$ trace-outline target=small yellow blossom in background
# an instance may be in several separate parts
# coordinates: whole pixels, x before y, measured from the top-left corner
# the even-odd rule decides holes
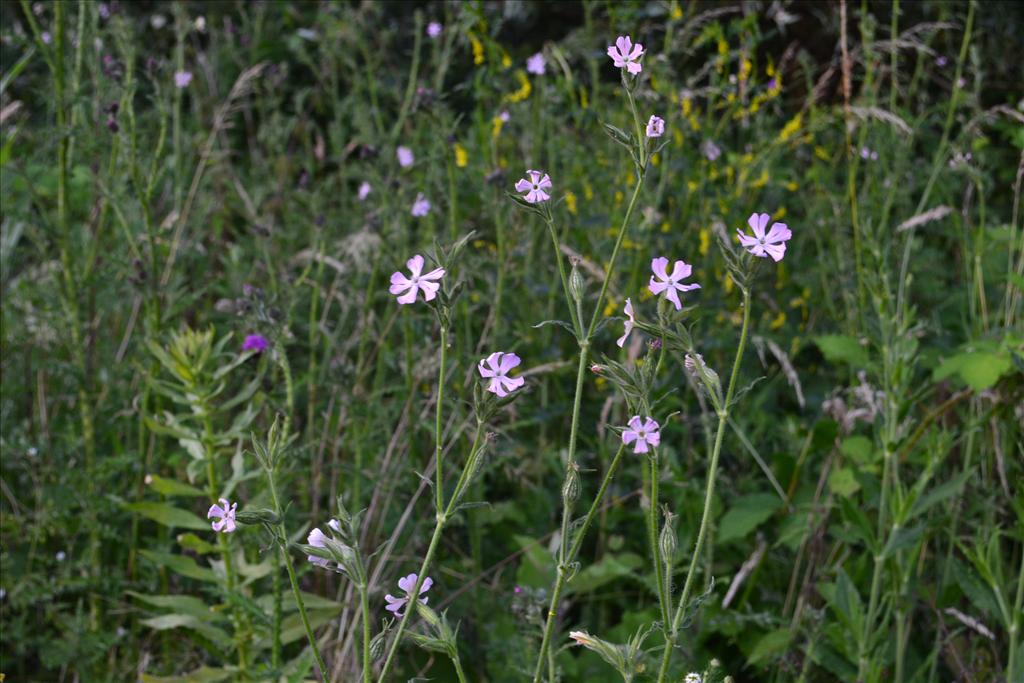
[[[603,312],[603,316],[608,317],[614,314],[618,308],[618,303],[614,298],[609,298],[608,302],[607,302]]]
[[[785,142],[792,138],[800,129],[802,122],[802,113],[799,113],[786,123],[779,135],[779,142]]]
[[[759,177],[752,184],[753,188],[758,189],[764,187],[767,183],[769,179],[769,175],[767,169],[763,169]]]
[[[499,116],[495,116],[492,120],[492,138],[496,139],[500,134],[504,124],[504,120]]]
[[[517,103],[529,98],[532,91],[532,87],[525,72],[521,69],[516,71],[516,77],[520,83],[519,89],[505,96],[502,100],[509,103]]]
[[[585,109],[589,108],[589,101],[586,88],[582,86],[579,89],[580,100],[581,108]]]
[[[775,213],[772,218],[774,220],[780,220],[786,216],[787,212],[786,207],[780,207]]]
[[[765,72],[767,76],[771,77],[775,75],[775,67],[772,61],[769,61],[766,67]]]
[[[684,142],[684,138],[682,132],[676,128],[673,132],[673,140],[676,147],[682,147]]]
[[[699,232],[699,248],[698,248],[700,255],[705,256],[709,253],[711,241],[711,234],[709,228],[701,228]]]
[[[670,230],[670,224],[667,222],[669,221],[665,221],[661,224],[660,229],[662,233],[668,233]]]
[[[573,192],[569,191],[570,192],[566,192],[565,197],[566,206],[569,212],[574,215],[577,214],[577,197]]]
[[[511,66],[512,62],[511,58],[509,54],[503,50],[501,61],[502,66],[505,70]]]
[[[584,195],[586,200],[591,201],[594,197],[594,193],[592,188],[589,183],[584,182]]]
[[[470,295],[470,300],[474,303],[479,303],[481,299],[481,297],[479,293],[475,292],[471,292]]]
[[[731,274],[727,273],[726,272],[724,280],[724,287],[726,294],[731,294],[734,288],[734,283],[731,277]]]
[[[629,250],[639,249],[640,245],[627,237],[625,237],[622,242],[622,248]]]
[[[655,297],[648,287],[643,287],[640,292],[639,297],[641,301],[647,301]]]
[[[616,205],[617,204],[621,204],[624,200],[624,195],[622,191],[617,191],[614,196]]]
[[[673,3],[671,14],[671,19],[675,21],[682,19],[683,15],[683,11],[678,3]]]
[[[723,38],[719,38],[717,45],[718,54],[723,57],[727,56],[729,52],[729,46],[727,42]]]
[[[483,46],[479,39],[472,35],[470,35],[470,40],[473,54],[474,64],[476,65],[480,65],[484,63],[485,54]]]
[[[783,326],[786,320],[786,316],[785,312],[780,310],[776,317],[772,321],[770,324],[770,328],[773,330],[777,330]]]
[[[462,168],[466,167],[468,160],[468,154],[465,148],[461,144],[457,143],[454,146],[455,163],[457,167]]]
[[[814,148],[814,154],[820,159],[824,161],[829,161],[830,157],[826,149],[819,145]]]
[[[598,377],[595,381],[596,388],[599,390],[604,390],[607,385],[607,379],[603,377]]]
[[[787,183],[786,182],[785,188],[790,191],[792,192],[797,190],[799,186],[798,185],[795,181],[791,181]]]
[[[499,166],[502,168],[507,168],[509,165],[508,159],[504,157],[500,157],[499,160]]]
[[[655,154],[651,156],[651,161],[652,165],[656,167],[660,165],[660,156],[659,154]]]
[[[752,62],[748,59],[744,59],[741,65],[739,75],[739,79],[743,81],[747,80],[753,68]]]
[[[709,180],[713,181],[717,180],[720,174],[716,166],[712,166],[709,173]],[[727,171],[731,171],[731,167],[727,167]],[[695,187],[696,185],[695,181],[690,181],[694,182]],[[693,188],[696,189],[696,187]]]
[[[681,101],[682,112],[683,116],[691,116],[693,109],[693,103],[691,98],[686,97]]]
[[[698,187],[698,182],[691,180],[687,180],[687,188],[690,193],[692,193],[696,191]]]

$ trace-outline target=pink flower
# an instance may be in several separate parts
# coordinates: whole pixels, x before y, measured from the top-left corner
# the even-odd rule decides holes
[[[369,183],[364,181],[361,184],[358,189],[358,197],[359,201],[364,201],[368,195],[372,192],[372,187]]]
[[[526,66],[527,72],[539,76],[545,74],[546,68],[546,61],[542,52],[538,52],[527,59]]]
[[[614,46],[608,46],[607,53],[613,60],[614,66],[620,68],[626,68],[630,74],[639,74],[642,70],[642,66],[638,61],[644,53],[642,44],[633,44],[629,36],[619,36]]]
[[[433,21],[428,24],[426,31],[428,37],[433,38],[437,38],[441,34],[443,26],[439,22]]]
[[[495,352],[478,362],[478,370],[482,378],[491,379],[487,390],[503,398],[513,391],[523,386],[525,382],[523,377],[511,378],[507,376],[509,371],[521,364],[521,359],[514,353]]]
[[[656,138],[660,137],[664,134],[665,126],[665,121],[656,115],[652,115],[649,120],[646,127],[646,136],[649,138]]]
[[[209,519],[217,519],[211,525],[213,530],[217,532],[230,533],[236,531],[236,517],[237,503],[230,504],[227,499],[221,498],[219,501],[220,505],[215,504],[210,507],[207,517]]]
[[[418,193],[414,203],[411,208],[411,215],[415,217],[422,217],[428,215],[431,209],[431,203],[422,193]]]
[[[410,166],[414,163],[415,159],[413,152],[407,147],[399,146],[396,150],[397,159],[401,167],[405,168]]]
[[[510,113],[506,110],[502,110],[498,117],[503,123],[507,123],[510,119]]]
[[[178,71],[174,73],[174,81],[176,88],[183,89],[189,86],[193,78],[193,74],[188,71]]]
[[[307,540],[308,545],[318,548],[327,548],[326,541],[328,537],[318,528],[314,528],[309,534]],[[308,555],[307,558],[309,562],[324,568],[329,568],[330,562],[325,558],[314,555]]]
[[[398,580],[398,585],[401,590],[405,592],[405,595],[397,598],[389,594],[385,595],[385,599],[388,604],[385,609],[394,613],[396,617],[404,616],[400,610],[410,601],[410,594],[415,588],[418,577],[416,573],[412,573]],[[423,581],[418,594],[421,596],[429,590],[433,582],[431,578],[427,577]],[[429,598],[423,597],[418,601],[422,604],[427,604]]]
[[[527,178],[520,179],[515,186],[516,191],[527,193],[522,197],[525,201],[532,204],[546,201],[550,199],[549,193],[545,191],[552,187],[552,183],[549,175],[541,171],[527,170]]]
[[[684,284],[680,282],[689,277],[692,271],[692,267],[681,260],[675,261],[671,274],[667,274],[668,259],[664,257],[659,257],[652,260],[652,270],[654,274],[651,278],[649,284],[649,290],[655,295],[665,292],[665,297],[675,305],[676,310],[680,310],[682,306],[677,292],[685,292],[701,288],[700,284]]]
[[[792,238],[792,233],[784,223],[773,223],[769,232],[764,233],[770,219],[770,215],[765,213],[759,214],[754,213],[749,217],[748,224],[754,233],[752,237],[738,229],[737,231],[741,244],[752,254],[762,258],[769,256],[776,262],[781,261],[784,256],[786,248],[785,242]]]
[[[397,300],[399,304],[410,304],[415,302],[419,291],[423,292],[425,301],[431,301],[435,298],[440,286],[438,282],[445,274],[445,269],[437,268],[425,274],[421,274],[424,263],[423,256],[415,255],[406,262],[412,276],[408,278],[398,270],[391,275],[391,285],[389,290],[391,294],[398,295]]]
[[[635,442],[634,453],[647,453],[650,447],[658,447],[660,443],[660,428],[658,423],[650,417],[645,417],[642,422],[640,416],[633,416],[628,423],[628,428],[622,432],[622,442],[627,445]]]
[[[623,347],[627,338],[631,332],[635,324],[634,311],[630,298],[626,298],[624,310],[627,317],[627,319],[624,324],[624,334],[616,341],[617,345],[621,348]]]

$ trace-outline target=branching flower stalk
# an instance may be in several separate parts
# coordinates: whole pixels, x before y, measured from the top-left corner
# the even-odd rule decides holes
[[[579,355],[566,464],[566,484],[577,474],[576,449],[584,378],[590,356],[591,343],[604,303],[622,243],[628,231],[629,224],[646,177],[647,147],[641,131],[640,118],[632,93],[637,82],[623,72],[623,81],[628,97],[637,137],[628,145],[634,160],[636,179],[634,189],[618,231],[616,240],[588,326],[583,330],[582,291],[574,292],[567,278],[552,214],[545,204],[543,213],[553,244],[566,299],[579,347]],[[575,501],[564,495],[556,579],[553,587],[542,640],[534,671],[534,683],[539,683],[552,639],[558,606],[565,584],[573,574],[574,553],[570,552],[569,529]],[[597,509],[614,469],[611,466],[591,509]],[[590,519],[590,515],[577,535],[578,542],[584,537]],[[624,141],[626,136],[619,131],[618,140]]]
[[[696,575],[696,570],[701,557],[711,517],[711,511],[718,465],[724,434],[728,423],[729,411],[735,393],[740,365],[747,339],[750,314],[750,295],[749,284],[745,283],[741,286],[743,315],[741,333],[724,401],[717,409],[718,423],[708,471],[703,511],[697,538],[682,592],[670,625],[665,634],[666,642],[657,679],[658,683],[663,683],[667,674],[678,632],[684,616]]]

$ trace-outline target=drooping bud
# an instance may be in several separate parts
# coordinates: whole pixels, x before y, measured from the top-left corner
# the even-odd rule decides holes
[[[696,379],[697,379],[706,390],[716,408],[721,408],[721,386],[718,374],[706,364],[701,354],[686,354],[684,363],[686,370]]]
[[[256,510],[249,510],[237,512],[235,518],[238,523],[251,525],[258,524],[266,524],[275,525],[280,522],[280,517],[272,511],[268,509],[258,509]]]

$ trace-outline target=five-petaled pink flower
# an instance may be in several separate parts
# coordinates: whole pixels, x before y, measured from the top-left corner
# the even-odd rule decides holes
[[[649,120],[646,127],[646,136],[649,138],[657,138],[663,136],[665,129],[665,121],[656,115],[652,115]]]
[[[754,233],[752,237],[737,228],[737,232],[741,243],[751,254],[762,258],[769,256],[776,262],[782,261],[786,250],[786,242],[793,236],[786,224],[774,222],[766,235],[765,230],[770,220],[770,215],[765,213],[759,214],[754,213],[749,217],[748,224]]]
[[[406,262],[410,272],[410,277],[406,277],[402,272],[396,271],[391,276],[391,285],[389,290],[391,294],[398,295],[397,300],[399,304],[410,304],[415,302],[419,291],[423,292],[425,301],[432,301],[440,288],[439,280],[445,275],[445,268],[437,268],[427,273],[422,273],[424,258],[420,255],[415,255]]]
[[[624,311],[628,319],[624,323],[624,334],[616,341],[617,345],[621,348],[623,347],[627,338],[635,325],[634,310],[630,298],[626,298]]]
[[[193,78],[193,74],[191,72],[182,70],[184,71],[178,71],[174,73],[174,81],[176,88],[183,89],[189,86]]]
[[[415,588],[418,577],[417,573],[412,573],[398,580],[398,585],[401,590],[405,592],[405,595],[397,598],[388,593],[384,596],[388,604],[385,609],[393,613],[398,617],[404,616],[401,611],[411,598],[410,594]],[[433,582],[430,577],[426,577],[422,583],[419,590],[418,595],[421,596],[429,590]],[[422,604],[427,604],[429,598],[425,597],[421,597],[418,601]]]
[[[546,201],[550,199],[550,194],[546,191],[552,187],[552,182],[548,174],[541,171],[531,170],[527,170],[527,177],[519,180],[515,186],[516,191],[526,193],[522,198],[527,202],[532,204]]]
[[[641,418],[640,416],[634,416],[628,422],[628,428],[622,432],[622,442],[627,445],[635,442],[634,453],[647,453],[650,447],[658,447],[660,443],[660,428],[658,423],[650,417]]]
[[[422,193],[418,193],[416,198],[411,208],[411,215],[415,217],[422,217],[428,215],[431,209],[431,203]]]
[[[368,195],[372,192],[372,187],[369,182],[363,181],[360,185],[358,189],[358,197],[359,201],[364,201]]]
[[[478,368],[481,377],[490,380],[487,390],[502,398],[518,388],[524,386],[525,380],[521,377],[514,378],[508,377],[508,373],[521,363],[521,359],[514,353],[494,352],[486,358],[479,361]]]
[[[545,74],[546,66],[546,61],[542,52],[538,52],[527,59],[526,66],[527,72],[539,76]]]
[[[675,261],[672,272],[667,274],[668,259],[664,257],[659,257],[652,260],[652,270],[654,274],[650,279],[649,290],[656,295],[664,292],[667,299],[672,302],[677,310],[681,309],[682,305],[677,292],[685,292],[701,288],[700,284],[683,284],[681,281],[689,277],[692,271],[692,267],[681,260]]]
[[[211,506],[208,512],[207,518],[217,520],[212,523],[212,529],[217,532],[230,533],[234,532],[236,528],[236,517],[237,503],[230,504],[227,499],[222,498],[218,500],[221,505],[215,504]]]
[[[639,74],[642,70],[642,66],[638,61],[644,53],[642,44],[633,44],[629,36],[619,36],[614,46],[608,46],[607,53],[613,60],[615,67],[622,68],[626,68],[630,74]]]
[[[433,38],[437,38],[441,34],[443,27],[439,22],[433,21],[428,24],[426,31],[428,37]]]
[[[396,150],[396,156],[399,163],[403,168],[411,166],[414,163],[415,159],[413,152],[408,147],[400,146]]]

